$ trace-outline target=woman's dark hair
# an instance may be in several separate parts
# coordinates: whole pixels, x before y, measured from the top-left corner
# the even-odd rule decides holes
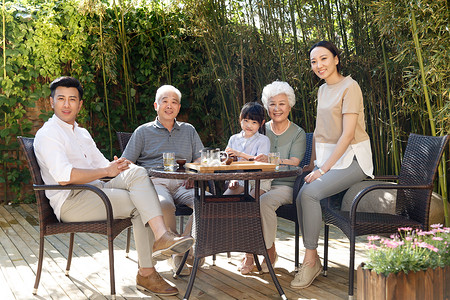
[[[83,89],[80,83],[76,78],[67,76],[63,76],[56,79],[50,84],[51,96],[53,99],[56,88],[61,86],[64,87],[76,87],[79,93],[79,100],[82,100],[83,94]]]
[[[252,101],[247,103],[242,107],[240,115],[240,120],[247,119],[257,121],[260,125],[260,127],[258,131],[263,134],[265,134],[265,126],[263,126],[263,122],[265,121],[265,114],[264,107],[260,104],[257,102]]]
[[[329,50],[333,55],[338,57],[339,61],[339,62],[337,65],[337,70],[340,74],[342,68],[341,63],[340,53],[336,46],[332,43],[328,41],[320,41],[312,46],[309,51],[308,55],[310,56],[311,51],[315,48],[318,47],[323,47]]]

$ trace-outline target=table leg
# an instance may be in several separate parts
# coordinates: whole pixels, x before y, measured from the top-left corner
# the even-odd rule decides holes
[[[257,258],[257,254],[262,254],[266,260],[271,277],[282,299],[287,299],[284,292],[279,283],[271,264],[265,244],[261,224],[261,219],[259,207],[260,187],[260,182],[257,178],[255,182],[255,196],[254,201],[248,201],[248,197],[243,196],[245,200],[240,202],[218,202],[216,201],[209,203],[205,201],[205,195],[206,183],[203,181],[195,181],[194,221],[193,232],[196,239],[194,246],[194,263],[184,298],[188,299],[192,290],[198,268],[200,257],[235,249],[253,254],[259,271],[261,267]],[[240,234],[235,235],[241,228],[248,228],[250,232],[254,232],[256,235],[241,236]],[[207,235],[205,229],[212,230]]]

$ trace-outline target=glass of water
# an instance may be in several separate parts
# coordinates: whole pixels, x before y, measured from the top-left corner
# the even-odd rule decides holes
[[[269,163],[277,165],[276,166],[277,171],[279,169],[280,159],[280,153],[278,152],[272,152],[268,154],[268,159]]]
[[[165,152],[167,153],[163,153],[163,160],[164,170],[173,170],[174,166],[175,158],[175,153],[171,152]]]

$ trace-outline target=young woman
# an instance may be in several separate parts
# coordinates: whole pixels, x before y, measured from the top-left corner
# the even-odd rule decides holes
[[[302,266],[291,283],[291,288],[307,288],[322,271],[322,266],[317,251],[318,242],[322,219],[320,200],[340,192],[372,175],[373,169],[371,149],[369,137],[365,130],[364,110],[362,93],[358,83],[349,76],[345,77],[340,73],[341,69],[339,53],[335,45],[327,41],[321,41],[311,47],[309,54],[311,66],[314,73],[326,82],[319,88],[318,95],[316,126],[314,133],[312,155],[310,165],[304,169],[313,171],[305,177],[305,182],[296,199],[298,217],[301,224],[305,254]]]

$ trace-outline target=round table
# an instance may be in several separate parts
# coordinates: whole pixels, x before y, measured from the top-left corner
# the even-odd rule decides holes
[[[276,277],[269,259],[265,245],[262,231],[259,201],[260,179],[271,179],[297,176],[302,174],[301,168],[293,166],[281,165],[278,170],[270,171],[253,170],[231,171],[223,171],[212,173],[200,173],[189,170],[181,170],[169,171],[162,168],[154,168],[149,171],[150,176],[163,178],[193,180],[195,184],[194,215],[194,221],[192,229],[192,235],[195,239],[194,250],[194,263],[191,275],[184,299],[189,299],[195,278],[200,258],[219,253],[228,252],[245,252],[254,254],[257,267],[261,271],[260,265],[257,259],[257,255],[263,255],[267,263],[269,272],[280,295],[283,299],[287,299]],[[244,194],[238,195],[208,195],[205,191],[209,180],[217,181],[230,180],[244,180]],[[248,180],[255,180],[255,198],[248,194]],[[188,254],[187,252],[176,274],[180,272]]]

